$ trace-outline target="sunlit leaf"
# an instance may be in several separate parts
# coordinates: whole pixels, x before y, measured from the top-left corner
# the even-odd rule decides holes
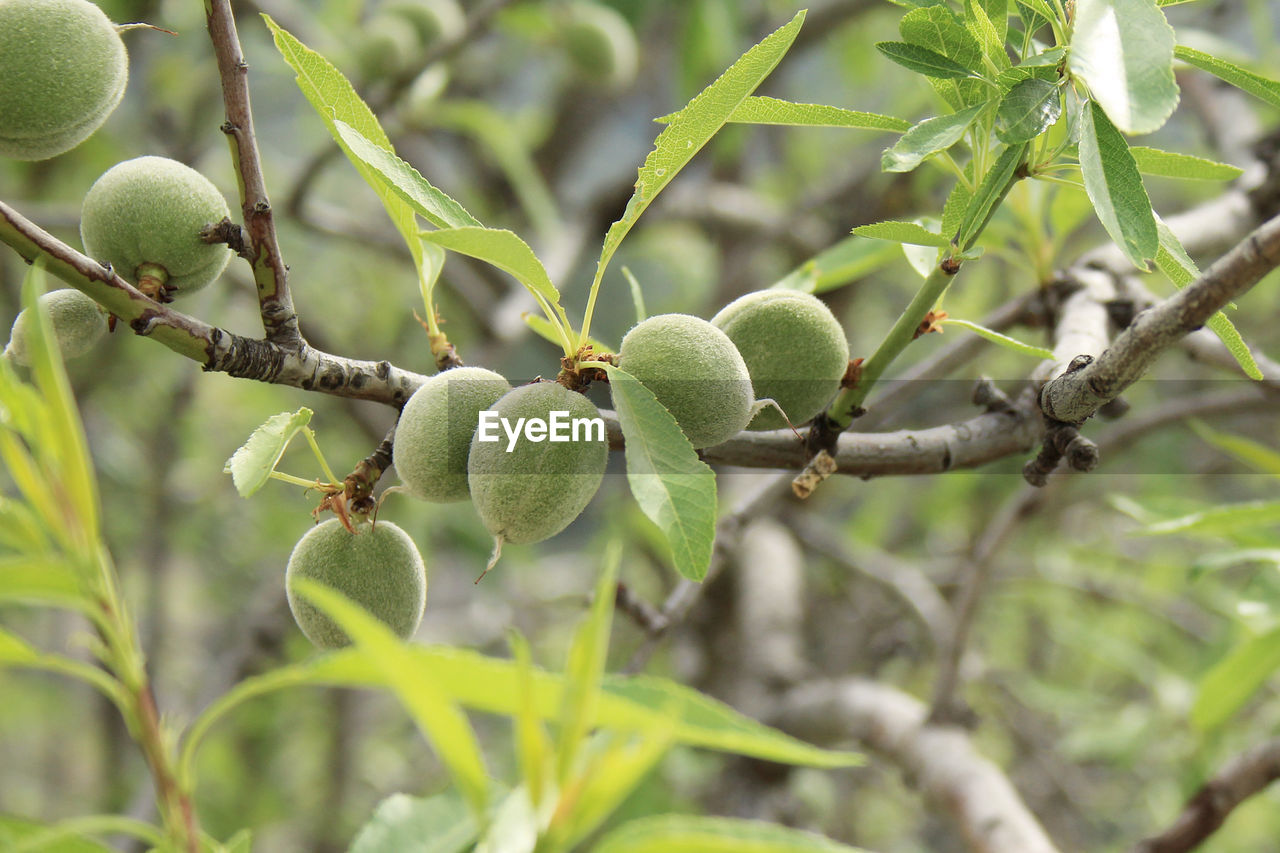
[[[393,194],[438,228],[450,228],[470,226],[480,226],[480,222],[453,199],[429,183],[416,169],[387,148],[377,144],[343,121],[335,120],[333,124],[337,137],[345,144],[347,151],[365,167],[366,178],[385,191]]]
[[[1280,107],[1280,81],[1267,78],[1247,70],[1233,63],[1186,46],[1179,45],[1173,50],[1176,58],[1210,73],[1228,83],[1262,100],[1275,107]]]
[[[1161,127],[1172,113],[1178,102],[1178,88],[1173,74],[1174,33],[1154,0],[1079,0],[1076,4],[1072,40],[1068,63],[1069,71],[1087,84],[1093,97],[1117,128],[1127,133],[1149,133]]]
[[[944,248],[950,244],[949,240],[942,235],[928,230],[917,223],[897,221],[886,221],[855,227],[852,232],[856,236],[916,245]]]
[[[956,326],[973,332],[993,343],[1021,354],[1040,359],[1054,359],[1053,351],[1026,343],[969,321],[948,317],[941,324],[945,326]]]
[[[1141,173],[1149,175],[1190,180],[1208,180],[1221,181],[1232,180],[1242,174],[1243,170],[1237,167],[1207,159],[1143,146],[1132,146],[1130,150]]]
[[[424,736],[431,743],[471,808],[478,815],[485,814],[489,784],[484,762],[475,733],[452,697],[435,682],[418,676],[413,670],[411,650],[394,635],[390,629],[337,591],[309,579],[297,579],[295,588],[343,629],[365,658],[365,665],[379,673],[407,710]]]
[[[762,821],[683,815],[666,815],[637,819],[621,825],[603,838],[594,848],[594,853],[857,853],[857,849],[816,834]]]
[[[348,853],[461,853],[469,848],[479,835],[479,825],[458,792],[448,791],[431,797],[419,798],[400,793],[389,796],[378,805],[372,817],[358,832]]]
[[[249,497],[267,483],[292,439],[309,423],[313,413],[309,408],[303,407],[292,413],[280,413],[272,416],[252,433],[246,443],[236,450],[224,467],[224,473],[230,473],[237,490],[242,497]]]
[[[1191,712],[1191,721],[1202,730],[1216,729],[1234,716],[1249,699],[1280,667],[1280,627],[1245,639],[1212,668],[1201,680]]]

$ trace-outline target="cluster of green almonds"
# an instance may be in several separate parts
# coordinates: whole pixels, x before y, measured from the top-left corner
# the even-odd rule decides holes
[[[373,15],[361,23],[354,47],[354,60],[362,75],[369,80],[396,76],[415,66],[428,51],[440,43],[457,38],[465,30],[465,15],[457,0],[388,0],[379,5]],[[438,74],[443,66],[433,66]]]
[[[747,295],[730,304],[712,320],[671,313],[648,318],[626,333],[617,356],[617,365],[643,383],[669,411],[696,449],[720,444],[744,429],[769,429],[806,422],[824,408],[838,390],[848,364],[848,346],[839,322],[819,299],[794,291],[770,290]],[[394,464],[407,491],[423,500],[440,503],[471,499],[486,528],[503,542],[521,544],[541,541],[557,534],[582,512],[599,488],[608,459],[605,441],[520,441],[511,447],[504,441],[483,441],[477,428],[483,411],[492,411],[492,421],[549,420],[553,411],[567,412],[567,420],[598,418],[599,412],[587,398],[553,382],[538,382],[513,389],[502,375],[480,367],[456,367],[432,377],[405,403],[394,438]],[[772,398],[787,416],[767,408],[754,415],[757,399]]]

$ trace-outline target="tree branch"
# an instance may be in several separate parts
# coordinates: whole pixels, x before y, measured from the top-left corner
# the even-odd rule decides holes
[[[230,0],[206,0],[207,25],[218,66],[227,119],[222,128],[228,139],[237,176],[243,220],[249,240],[246,254],[252,264],[266,340],[287,348],[295,348],[303,345],[288,285],[288,271],[281,254],[270,203],[267,194],[253,125],[247,76],[248,69],[238,37]]]
[[[952,819],[968,848],[976,853],[1058,853],[1056,848],[1000,768],[977,752],[965,731],[955,727],[928,723],[924,704],[891,686],[859,678],[811,682],[791,690],[784,699],[774,722],[784,729],[811,742],[834,744],[854,740],[898,766],[907,780]]]
[[[30,263],[42,254],[48,256],[48,271],[86,294],[129,325],[136,334],[152,338],[177,353],[200,363],[206,371],[317,391],[335,396],[369,400],[400,407],[427,377],[405,371],[385,361],[375,362],[350,359],[319,351],[298,338],[296,349],[279,343],[241,337],[153,301],[115,273],[50,235],[0,200],[0,241],[9,245]]]
[[[1171,827],[1164,832],[1140,842],[1133,849],[1133,853],[1185,853],[1196,848],[1222,825],[1233,810],[1246,800],[1280,779],[1280,737],[1269,741],[1230,760],[1214,778],[1205,783],[1186,805]]]

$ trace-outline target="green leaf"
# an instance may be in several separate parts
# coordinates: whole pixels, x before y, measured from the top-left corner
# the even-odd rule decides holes
[[[857,849],[816,834],[761,821],[684,815],[662,815],[634,820],[620,826],[604,837],[594,848],[593,853],[858,853]]]
[[[1031,68],[1054,67],[1058,66],[1066,55],[1066,49],[1062,47],[1052,47],[1024,59],[1015,68]]]
[[[835,127],[881,131],[901,132],[910,127],[910,123],[901,118],[819,104],[795,103],[771,97],[753,96],[743,101],[731,114],[728,121],[732,123],[819,127]]]
[[[1242,174],[1243,170],[1235,166],[1185,154],[1175,153],[1153,148],[1133,145],[1129,150],[1134,157],[1139,172],[1149,175],[1191,180],[1208,180],[1219,181],[1232,180]]]
[[[123,685],[100,667],[57,654],[39,652],[16,635],[0,627],[0,670],[9,667],[54,673],[81,681],[94,687],[121,709],[127,708],[130,701]]]
[[[553,825],[548,849],[574,849],[577,844],[596,830],[641,783],[668,751],[672,743],[672,733],[669,725],[626,740],[618,736],[598,739],[582,773],[578,777],[575,806],[565,817],[564,821]]]
[[[1245,703],[1280,667],[1280,626],[1266,633],[1248,638],[1239,644],[1210,670],[1200,682],[1191,713],[1192,724],[1203,731],[1218,728],[1236,714]]]
[[[0,815],[0,850],[13,851],[20,843],[29,842],[34,838],[39,844],[39,837],[48,833],[51,826],[20,817],[8,815]],[[113,853],[113,848],[89,839],[59,836],[50,840],[48,844],[27,848],[42,853]]]
[[[1033,33],[1045,25],[1058,20],[1058,16],[1046,0],[1016,0],[1018,14],[1023,21],[1026,28]]]
[[[965,20],[954,12],[945,4],[937,4],[909,11],[898,24],[903,42],[937,53],[968,71],[971,79],[944,79],[930,77],[929,82],[942,99],[956,111],[990,99],[991,89],[980,79],[986,69],[982,45],[966,26]]]
[[[1132,134],[1152,132],[1162,126],[1177,106],[1179,94],[1173,71],[1174,32],[1153,0],[1077,0],[1068,65],[1070,73],[1086,83],[1093,97],[1119,130]]]
[[[717,504],[715,474],[698,456],[672,416],[640,382],[616,367],[601,362],[609,377],[612,396],[625,440],[627,475],[631,491],[642,510],[661,530],[670,546],[675,569],[685,578],[701,582],[709,567],[714,541]]]
[[[964,182],[957,181],[950,192],[944,205],[940,228],[940,233],[950,239],[958,238],[958,231],[972,196],[971,192]],[[971,179],[972,173],[972,162],[966,168],[966,176]]]
[[[1104,228],[1133,264],[1143,270],[1149,269],[1148,259],[1155,257],[1160,244],[1150,202],[1133,157],[1124,138],[1112,123],[1099,104],[1091,102],[1083,112],[1079,152],[1080,163],[1086,191]]]
[[[400,641],[389,628],[338,592],[308,578],[295,581],[296,589],[342,628],[353,640],[367,667],[381,675],[414,720],[421,732],[433,746],[476,816],[484,816],[488,797],[489,781],[476,736],[466,717],[452,698],[433,681],[415,676],[410,648]]]
[[[521,238],[509,230],[488,228],[480,226],[462,226],[422,232],[422,239],[452,251],[487,262],[513,276],[537,298],[552,306],[559,306],[560,295],[539,258]]]
[[[1007,38],[1009,10],[1009,0],[978,0],[985,15],[992,25],[996,33],[997,41],[1001,46],[1001,53],[1003,53],[1003,45]]]
[[[855,753],[826,750],[807,744],[744,716],[732,708],[693,689],[664,679],[645,676],[606,676],[592,725],[616,731],[643,733],[662,723],[677,708],[673,735],[679,743],[794,765],[832,768],[860,765],[863,759]],[[423,680],[466,708],[514,717],[522,706],[519,668],[515,663],[454,647],[412,647],[408,647],[399,678]],[[302,686],[385,687],[389,680],[383,669],[369,664],[367,655],[355,648],[328,654],[248,678],[219,698],[195,720],[183,745],[179,768],[182,779],[191,779],[195,757],[209,730],[232,710],[249,700],[278,690]],[[533,708],[541,720],[556,720],[562,711],[565,683],[563,676],[535,668],[532,672]]]
[[[885,56],[903,67],[928,77],[940,79],[960,79],[978,76],[975,72],[944,56],[930,49],[903,42],[880,42],[875,45]]]
[[[1174,56],[1180,60],[1208,72],[1243,91],[1256,97],[1275,107],[1280,107],[1280,81],[1273,80],[1251,72],[1235,64],[1189,47],[1179,45],[1174,48]]]
[[[1200,271],[1176,236],[1163,220],[1157,218],[1157,232],[1160,247],[1155,259],[1157,267],[1180,289],[1200,277]],[[1256,381],[1264,378],[1251,352],[1230,320],[1222,311],[1217,311],[1205,325],[1217,335],[1248,377]]]
[[[303,407],[292,413],[280,413],[270,417],[252,433],[246,443],[236,450],[224,467],[224,473],[230,473],[238,493],[247,499],[267,483],[292,439],[309,423],[313,413],[309,408]]]
[[[1187,423],[1193,431],[1203,440],[1256,470],[1280,478],[1280,452],[1247,438],[1218,431],[1199,421],[1193,420]]]
[[[773,286],[774,288],[798,290],[817,294],[833,290],[867,275],[897,259],[898,255],[896,246],[880,241],[873,241],[850,235],[804,262]]]
[[[1008,145],[1031,141],[1047,130],[1056,122],[1061,114],[1061,100],[1058,87],[1047,81],[1032,77],[1017,83],[1005,96],[996,113],[996,136]]]
[[[536,808],[542,803],[544,786],[549,782],[550,758],[552,751],[548,736],[537,715],[534,703],[532,654],[527,640],[514,628],[509,631],[509,643],[516,667],[518,683],[518,708],[513,717],[515,747],[524,787],[528,792],[531,801]]]
[[[1238,531],[1280,523],[1280,501],[1254,501],[1223,505],[1154,523],[1135,532],[1139,535],[1154,535],[1195,534],[1209,536],[1229,535]]]
[[[366,180],[372,179],[377,188],[393,194],[438,228],[447,228],[473,226],[480,227],[481,223],[456,201],[432,185],[413,167],[390,150],[375,143],[346,122],[336,119],[333,123],[334,131],[350,155],[365,166]]]
[[[53,605],[78,609],[87,609],[91,603],[82,590],[79,577],[73,566],[57,556],[21,555],[0,557],[0,601]]]
[[[1004,45],[1004,32],[997,28],[994,21],[989,17],[983,3],[978,0],[963,0],[966,27],[981,45],[985,58],[999,70],[1007,69],[1011,64]],[[1004,11],[1001,3],[1001,20],[1007,30],[1007,18],[1003,17]]]
[[[1193,566],[1193,575],[1228,568],[1247,563],[1263,563],[1280,569],[1280,548],[1275,549],[1245,549],[1233,550],[1207,555],[1197,559]]]
[[[605,269],[622,242],[640,216],[658,195],[722,127],[736,110],[776,67],[795,39],[806,13],[801,10],[786,24],[749,49],[716,80],[692,99],[659,134],[651,151],[640,168],[634,191],[621,218],[610,226],[605,238],[593,283],[587,318],[589,326],[595,296]]]
[[[868,238],[893,241],[893,242],[942,248],[949,246],[950,242],[946,237],[928,230],[917,223],[898,221],[885,221],[856,227],[852,231],[853,235]]]
[[[563,343],[558,329],[542,316],[525,312],[522,317],[527,326],[538,335],[548,341],[562,347]],[[595,353],[602,353],[615,352],[616,348],[610,347],[592,336],[586,340]]]
[[[942,321],[943,326],[952,325],[967,329],[989,341],[1010,350],[1039,359],[1054,359],[1053,351],[1023,342],[972,322],[960,319],[949,317]]]
[[[479,834],[479,826],[463,800],[455,791],[449,791],[421,799],[400,793],[389,796],[379,804],[370,820],[362,827],[352,843],[349,853],[461,853],[474,843]]]
[[[557,760],[557,780],[562,788],[568,784],[574,764],[589,730],[599,699],[600,685],[605,669],[613,615],[618,568],[621,561],[621,543],[612,540],[607,547],[589,615],[578,627],[571,644],[565,669],[566,687],[561,714]]]
[[[926,119],[909,129],[894,145],[882,154],[881,169],[886,172],[908,172],[914,169],[927,158],[950,147],[960,140],[970,126],[985,108],[985,104],[978,104],[955,113]]]
[[[968,250],[984,229],[987,223],[1016,180],[1016,175],[1025,158],[1027,143],[1007,146],[984,176],[981,183],[970,198],[957,232],[957,242],[962,250]]]
[[[379,148],[389,152],[393,150],[389,139],[377,119],[346,78],[325,58],[305,45],[278,25],[269,15],[263,13],[264,21],[272,33],[276,47],[286,62],[294,71],[300,89],[360,175],[379,197],[391,220],[407,244],[417,267],[420,263],[420,245],[417,238],[418,228],[413,209],[387,186],[383,178],[352,152],[337,131],[336,122],[341,121]]]
[[[47,310],[39,298],[44,292],[45,260],[39,257],[27,270],[22,287],[22,305],[37,322],[28,324],[28,344],[34,390],[20,382],[7,363],[0,384],[4,386],[2,399],[9,402],[14,395],[28,396],[30,412],[24,414],[15,406],[7,406],[9,419],[39,415],[39,432],[28,436],[41,470],[18,471],[10,468],[9,475],[28,495],[42,495],[41,504],[32,508],[42,515],[44,524],[58,534],[64,545],[79,555],[94,558],[100,547],[98,489],[80,416]],[[6,463],[17,460],[10,447],[4,454]],[[0,432],[8,432],[6,424],[0,423]],[[36,478],[21,482],[24,477]]]

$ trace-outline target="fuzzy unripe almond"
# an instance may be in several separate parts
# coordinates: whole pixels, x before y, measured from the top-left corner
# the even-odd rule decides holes
[[[116,273],[160,301],[201,289],[217,279],[232,256],[226,244],[206,243],[200,237],[201,229],[231,215],[224,197],[212,183],[199,172],[173,159],[147,155],[117,164],[102,175],[90,188],[83,202],[81,234],[86,253],[98,261],[111,264]]]
[[[702,318],[681,314],[662,314],[648,318],[631,329],[623,339],[618,354],[617,366],[640,381],[672,415],[695,449],[722,443],[745,428],[750,419],[753,402],[751,383],[746,364],[731,340],[719,329]]]
[[[58,348],[64,360],[79,357],[93,348],[107,332],[107,315],[96,302],[79,291],[72,289],[59,289],[44,294],[38,298],[50,318]],[[28,339],[30,324],[36,320],[25,308],[15,319],[5,353],[17,363],[27,367],[31,364]]]
[[[586,0],[579,0],[565,7],[561,36],[567,53],[579,75],[588,82],[610,88],[620,88],[634,81],[638,68],[638,49],[635,34],[628,20],[614,8]]]
[[[342,629],[295,590],[297,579],[310,579],[336,590],[380,620],[402,639],[411,637],[420,623],[425,605],[427,586],[425,565],[413,540],[398,525],[385,521],[356,523],[356,534],[350,532],[334,517],[308,530],[295,546],[288,561],[285,580],[288,603],[297,624],[312,643],[325,650],[350,645],[350,639]]]
[[[396,471],[410,492],[421,499],[434,502],[464,501],[469,495],[467,461],[480,411],[491,407],[512,388],[501,374],[482,368],[461,366],[437,374],[417,389],[404,406],[395,433],[393,456]]]
[[[511,452],[507,452],[508,441],[504,434],[498,442],[483,442],[479,430],[472,441],[468,462],[468,478],[472,500],[486,528],[503,542],[521,544],[543,541],[567,527],[583,510],[600,487],[607,462],[608,444],[591,432],[575,441],[530,441],[522,434]],[[553,411],[567,412],[567,419],[599,418],[599,410],[582,395],[553,382],[542,382],[518,387],[501,398],[491,410],[514,426],[520,418],[538,418],[549,421]]]
[[[85,0],[0,0],[0,155],[21,160],[42,160],[61,154],[80,144],[104,123],[123,97],[128,77],[128,58],[116,27],[97,6]]]
[[[843,328],[827,306],[818,298],[803,292],[777,289],[760,291],[744,295],[723,308],[711,321],[733,341],[745,361],[757,399],[772,398],[783,410],[793,425],[805,423],[825,408],[837,392],[848,367],[849,349]],[[783,428],[787,423],[775,409],[765,408],[758,413],[748,428],[754,431]]]

